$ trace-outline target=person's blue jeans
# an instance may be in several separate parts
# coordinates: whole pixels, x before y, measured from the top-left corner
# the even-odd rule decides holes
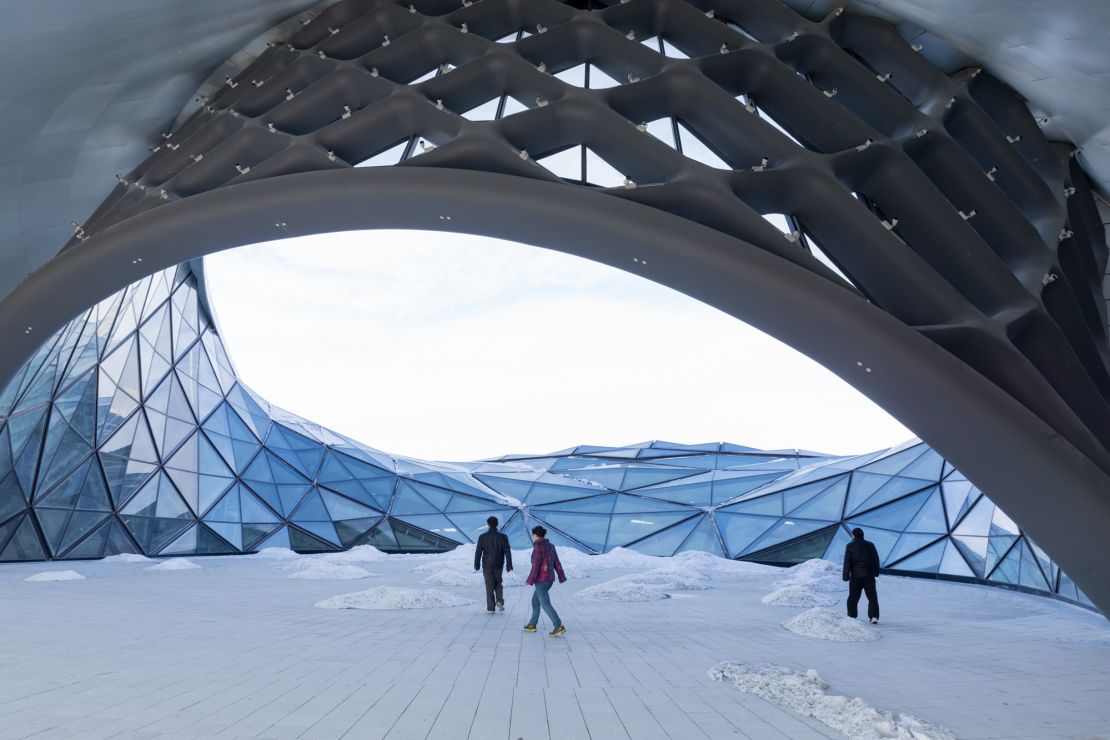
[[[538,622],[541,607],[553,623],[553,629],[557,628],[561,626],[561,621],[559,615],[551,604],[549,592],[554,582],[545,583],[535,583],[532,599],[532,614],[529,624],[536,625]]]

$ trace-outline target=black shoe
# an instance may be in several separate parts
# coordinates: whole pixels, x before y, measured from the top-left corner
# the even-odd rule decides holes
[[[505,610],[505,606],[503,601],[499,601],[496,605],[497,610],[502,612]]]
[[[550,636],[561,636],[566,632],[566,628],[564,626],[560,626],[555,628],[551,633],[550,631]]]

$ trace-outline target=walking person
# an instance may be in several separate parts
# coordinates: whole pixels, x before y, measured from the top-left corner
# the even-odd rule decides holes
[[[511,550],[508,537],[497,529],[499,521],[494,515],[487,519],[488,531],[479,536],[476,546],[474,564],[475,571],[482,570],[484,578],[487,608],[487,613],[494,614],[496,609],[504,612],[503,584],[503,568],[507,573],[513,570]]]
[[[534,586],[532,601],[532,613],[530,621],[523,629],[527,632],[536,632],[541,606],[552,622],[554,627],[550,635],[559,636],[567,632],[551,602],[549,593],[557,574],[560,583],[564,583],[566,578],[554,545],[545,539],[547,531],[543,526],[537,526],[532,529],[534,545],[531,557],[532,567],[526,583]]]
[[[871,624],[877,624],[879,620],[879,606],[876,587],[876,579],[879,575],[880,561],[875,545],[869,541],[865,540],[863,530],[857,527],[852,531],[853,539],[846,545],[843,564],[843,580],[849,583],[849,593],[847,601],[847,613],[850,618],[857,619],[858,612],[857,607],[862,592],[866,594],[868,602],[868,615]]]

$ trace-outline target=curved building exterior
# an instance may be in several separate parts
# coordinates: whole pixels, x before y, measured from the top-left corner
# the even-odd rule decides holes
[[[819,3],[756,0],[621,0],[617,2],[340,0],[289,20],[225,63],[143,162],[123,176],[64,248],[0,300],[0,381],[18,407],[7,426],[14,470],[5,480],[37,513],[8,510],[9,547],[68,552],[99,524],[80,507],[85,488],[54,494],[47,490],[95,448],[114,518],[103,540],[131,539],[144,550],[255,545],[269,524],[294,537],[342,547],[365,522],[335,529],[324,497],[284,502],[320,474],[277,453],[320,455],[319,439],[269,424],[266,406],[237,385],[213,332],[198,353],[174,324],[146,323],[124,351],[99,346],[103,302],[154,274],[158,297],[189,276],[176,267],[213,251],[283,236],[362,228],[430,228],[498,237],[584,256],[665,284],[744,320],[811,356],[884,407],[1000,503],[1105,610],[1110,604],[1110,349],[1102,281],[1110,258],[1085,160],[1061,134],[1070,124],[1029,106],[1014,90],[928,33]],[[952,536],[951,544],[912,540],[943,569],[966,565],[973,577],[1036,581],[1034,563],[1052,592],[1062,581],[1006,519],[944,503],[943,465],[936,480],[947,529],[917,532],[890,511],[891,558],[907,534]],[[76,131],[126,88],[106,85],[74,92],[47,123],[27,194],[93,192],[66,169]],[[214,459],[207,439],[240,486],[260,475],[246,500],[252,515],[300,516],[303,528],[253,521],[209,517],[227,476],[184,466],[186,459]],[[735,509],[706,511],[689,536],[712,529],[729,555],[754,556],[770,534],[720,524],[759,514],[737,500]],[[96,389],[66,384],[41,343],[55,334],[97,368]],[[839,517],[813,518],[830,526],[874,508],[900,484],[845,498]],[[109,332],[129,335],[153,303],[125,298]],[[200,386],[147,386],[185,358]],[[394,513],[394,504],[368,495],[366,520]],[[26,231],[45,239],[54,231],[28,211]],[[95,328],[77,327],[72,317],[96,302]],[[192,515],[226,527],[198,526],[175,530]],[[191,422],[210,424],[210,434],[187,436]],[[206,356],[217,385],[199,383]],[[975,51],[977,37],[970,26],[960,48]],[[243,437],[228,408],[254,435]],[[257,445],[274,449],[241,461]],[[90,423],[86,394],[99,411]]]
[[[920,442],[863,456],[842,458],[795,450],[764,451],[725,443],[690,445],[656,442],[617,448],[583,446],[542,456],[511,455],[495,461],[440,464],[387,455],[271,406],[240,383],[197,288],[191,268],[184,266],[155,274],[92,308],[53,337],[0,395],[0,561],[92,558],[127,552],[155,555],[231,554],[280,545],[311,553],[368,544],[393,552],[439,551],[475,540],[490,515],[498,516],[516,547],[527,547],[530,526],[543,522],[556,542],[598,554],[620,546],[659,556],[695,548],[727,557],[786,564],[823,556],[837,560],[853,526],[864,527],[889,570],[1020,587],[1090,604],[1068,577],[1009,518],[939,455]]]

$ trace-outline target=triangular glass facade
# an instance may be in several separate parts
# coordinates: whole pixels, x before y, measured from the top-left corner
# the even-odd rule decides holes
[[[92,558],[126,552],[160,555],[229,554],[280,546],[308,552],[339,550],[366,543],[388,551],[439,552],[476,539],[489,515],[499,516],[516,547],[527,546],[527,529],[542,521],[558,543],[595,553],[623,546],[657,556],[697,549],[728,557],[787,564],[815,557],[840,558],[850,527],[864,527],[889,570],[977,581],[1048,593],[1089,605],[1081,591],[1005,514],[935,452],[919,441],[865,456],[838,458],[797,450],[765,451],[724,443],[690,445],[656,441],[620,448],[583,446],[541,456],[515,455],[489,461],[449,465],[390,456],[269,405],[240,382],[197,290],[197,277],[183,265],[144,279],[88,310],[52,337],[0,394],[0,561]]]

